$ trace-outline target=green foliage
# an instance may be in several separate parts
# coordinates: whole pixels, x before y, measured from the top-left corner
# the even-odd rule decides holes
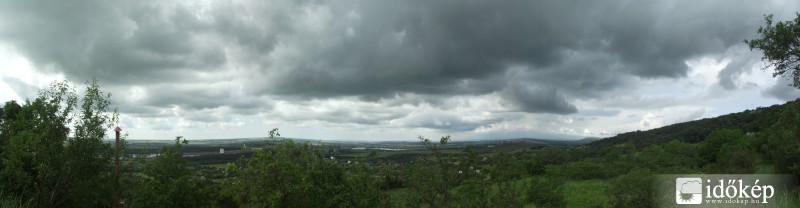
[[[713,163],[717,161],[718,155],[725,144],[735,142],[744,142],[744,135],[741,130],[733,129],[721,129],[713,132],[702,142],[697,146],[697,151],[706,164],[709,163]]]
[[[690,145],[678,140],[673,140],[663,145],[653,145],[646,147],[636,154],[635,161],[637,167],[650,169],[657,173],[671,174],[693,172],[692,170],[699,168],[699,159],[698,154],[693,145]]]
[[[456,178],[458,186],[453,189],[452,193],[457,206],[462,207],[487,207],[490,203],[489,197],[492,193],[491,192],[492,185],[490,180],[492,179],[490,174],[482,167],[486,167],[478,160],[478,154],[474,151],[472,146],[468,144],[462,151],[462,156],[458,158],[456,168],[458,171],[457,175],[451,176]]]
[[[108,128],[117,121],[116,113],[108,111],[108,94],[101,93],[95,83],[90,83],[85,95],[79,99],[67,83],[57,83],[50,89],[42,92],[37,99],[20,104],[14,101],[6,102],[0,113],[0,205],[7,206],[59,207],[110,206],[113,193],[127,186],[123,196],[126,206],[139,207],[387,207],[392,205],[410,207],[522,207],[524,202],[537,207],[591,206],[653,207],[653,174],[734,173],[772,172],[773,162],[776,173],[800,174],[800,100],[783,106],[766,108],[647,131],[627,133],[580,147],[548,147],[538,150],[509,153],[466,146],[461,152],[454,152],[449,135],[434,141],[420,136],[419,140],[428,151],[409,164],[381,159],[387,152],[359,152],[358,163],[342,163],[329,159],[321,153],[326,147],[275,139],[280,136],[277,128],[269,131],[270,143],[263,149],[243,146],[243,150],[255,149],[251,157],[216,167],[190,167],[181,152],[193,147],[179,137],[172,146],[163,147],[154,159],[142,159],[132,165],[133,171],[124,173],[121,180],[112,175],[111,159],[118,153],[102,141]],[[590,198],[579,202],[571,198],[583,194]]]
[[[352,165],[344,166],[333,161],[326,161],[318,150],[312,150],[308,143],[296,144],[289,139],[269,150],[257,150],[251,158],[244,160],[244,166],[239,170],[233,186],[237,194],[236,198],[243,204],[256,207],[378,207],[385,206],[386,197],[379,189],[378,181],[368,174],[365,166]],[[279,135],[276,128],[269,133],[271,139]]]
[[[32,207],[31,203],[30,201],[26,202],[24,202],[17,198],[6,197],[2,197],[1,199],[0,197],[0,207],[5,208],[21,208]]]
[[[612,196],[612,203],[614,207],[655,207],[655,192],[653,189],[654,181],[655,179],[652,172],[646,169],[638,169],[620,176],[612,181],[612,186],[610,195]]]
[[[792,86],[800,88],[800,13],[797,13],[797,17],[792,21],[778,22],[773,25],[773,15],[765,15],[766,27],[759,27],[757,31],[761,36],[760,39],[748,40],[743,41],[752,49],[758,49],[762,51],[764,55],[761,60],[767,60],[769,64],[765,68],[770,67],[774,68],[773,76],[786,75],[788,71],[790,77],[793,79]]]
[[[527,174],[527,175],[531,175],[535,176],[536,175],[540,175],[544,173],[546,169],[545,170],[545,165],[542,164],[539,160],[531,159],[525,159],[520,161],[525,170]]]
[[[612,196],[608,195],[611,188],[611,180],[583,180],[581,181],[567,181],[564,185],[564,197],[565,205],[561,207],[611,207],[611,200]]]
[[[769,107],[760,107],[756,109],[721,116],[714,118],[708,118],[687,122],[674,124],[659,128],[643,131],[636,131],[619,134],[615,136],[593,142],[589,144],[587,150],[607,149],[617,147],[623,145],[629,149],[626,144],[632,144],[633,150],[640,149],[655,144],[663,144],[675,139],[691,144],[699,143],[709,136],[712,132],[718,129],[738,129],[744,132],[760,132],[765,130],[775,123],[775,118],[779,117],[783,110],[788,105],[774,105]],[[796,100],[789,103],[797,102]]]
[[[2,154],[5,145],[9,142],[10,136],[14,134],[15,129],[12,128],[13,121],[17,120],[18,115],[21,110],[22,106],[19,105],[16,101],[12,100],[5,103],[5,105],[0,110],[0,154]]]
[[[450,136],[441,137],[438,144],[424,137],[420,136],[418,138],[423,144],[432,154],[434,158],[418,158],[411,167],[410,172],[407,176],[407,187],[410,194],[406,202],[409,206],[418,207],[422,206],[427,207],[443,207],[452,203],[453,197],[451,191],[457,184],[455,179],[458,175],[458,170],[454,170],[449,163],[453,158],[446,158],[442,151],[442,147],[450,141]]]
[[[112,154],[110,146],[103,143],[105,132],[116,120],[116,112],[109,112],[109,95],[100,91],[96,81],[88,83],[84,97],[79,99],[72,86],[65,82],[53,83],[49,89],[40,91],[37,98],[20,105],[15,102],[7,102],[4,108],[0,139],[3,149],[0,156],[3,162],[0,178],[2,193],[15,193],[24,201],[30,200],[33,206],[42,207],[66,207],[107,205],[111,203],[111,187],[110,161]],[[71,132],[69,126],[74,126],[75,131]]]
[[[459,186],[453,189],[453,194],[455,199],[456,205],[451,204],[451,206],[466,207],[487,207],[490,203],[488,199],[491,194],[491,184],[485,174],[481,175],[476,173],[474,177],[469,178],[462,181]]]
[[[521,207],[521,202],[519,198],[522,194],[521,191],[522,187],[515,183],[524,173],[524,167],[520,164],[519,164],[515,158],[501,151],[495,154],[492,159],[490,167],[487,171],[490,175],[491,182],[495,184],[497,191],[489,196],[490,205],[494,207]]]
[[[203,205],[209,204],[209,197],[203,184],[193,175],[189,168],[180,151],[182,144],[188,144],[188,140],[182,139],[180,136],[176,138],[174,146],[166,147],[161,148],[160,153],[151,161],[144,163],[141,172],[142,176],[137,178],[128,194],[129,198],[125,204],[131,207],[199,207]]]
[[[588,179],[604,179],[609,177],[613,174],[608,165],[595,160],[588,160],[586,161],[580,161],[568,163],[563,165],[555,166],[548,166],[547,171],[548,175],[559,175],[567,178],[583,180]]]
[[[717,166],[718,170],[707,171],[711,173],[734,174],[752,174],[755,170],[755,152],[748,146],[746,142],[738,141],[724,144],[717,155]]]
[[[768,155],[774,163],[776,171],[783,174],[793,174],[800,178],[800,105],[797,100],[785,107],[783,113],[779,116],[777,121],[772,128],[765,132],[765,136],[768,140],[767,145],[769,149],[768,151]]]
[[[540,164],[547,165],[554,165],[563,164],[572,160],[572,156],[568,150],[564,148],[558,147],[546,147],[536,153],[536,159],[542,163]]]
[[[752,173],[754,169],[756,155],[752,144],[740,130],[723,129],[715,131],[705,140],[698,145],[698,152],[706,164],[704,168],[707,173],[725,173],[732,174],[737,173],[741,174]]]
[[[442,153],[443,146],[450,141],[449,135],[441,138],[438,145],[423,137],[419,139],[431,153],[432,157],[428,158],[418,158],[407,172],[406,189],[403,205],[407,207],[521,207],[523,202],[521,198],[526,184],[519,183],[519,179],[526,175],[526,167],[517,161],[523,160],[511,154],[501,152],[495,153],[489,158],[478,160],[478,155],[468,144],[458,156],[446,155]]]
[[[538,207],[565,207],[564,188],[564,181],[562,178],[553,176],[548,177],[542,176],[531,177],[526,192],[526,201],[534,204]]]
[[[662,158],[662,162],[671,166],[681,166],[689,168],[695,168],[699,167],[699,156],[695,146],[676,139],[675,139],[663,145],[663,150],[668,154],[666,158]]]

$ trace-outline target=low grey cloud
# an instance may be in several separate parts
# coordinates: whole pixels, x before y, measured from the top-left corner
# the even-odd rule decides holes
[[[113,81],[117,83],[155,83],[178,80],[191,74],[195,70],[216,69],[226,61],[223,51],[211,42],[205,41],[205,37],[196,31],[201,30],[199,21],[183,7],[177,6],[171,7],[163,4],[126,1],[112,2],[96,1],[56,2],[40,1],[6,1],[0,10],[4,17],[2,22],[6,27],[0,30],[0,38],[8,41],[21,51],[41,69],[58,70],[76,78],[88,80],[95,77],[103,81]],[[51,65],[56,67],[42,67]]]
[[[4,77],[3,76],[2,81],[11,87],[16,93],[19,96],[23,99],[32,99],[36,97],[39,90],[36,86],[34,86],[30,85],[18,79],[11,77]]]
[[[443,112],[416,112],[404,117],[400,122],[402,126],[416,128],[421,128],[440,129],[450,131],[472,131],[482,126],[501,121],[504,117],[495,117],[478,120],[467,120],[461,115]]]
[[[161,108],[149,106],[139,105],[122,105],[117,108],[120,113],[124,113],[140,117],[162,117],[171,116],[171,112],[168,113],[167,111]]]
[[[597,109],[588,109],[586,110],[581,110],[581,114],[585,116],[598,116],[605,117],[616,116],[620,114],[622,112],[618,110]]]
[[[794,100],[800,98],[800,89],[795,88],[790,85],[790,80],[785,77],[779,77],[780,81],[774,85],[766,89],[762,92],[764,95],[785,101],[789,101]]]
[[[522,83],[516,83],[511,85],[506,89],[505,96],[517,109],[525,112],[534,113],[549,112],[559,114],[568,114],[577,112],[577,107],[567,102],[564,97],[555,88],[526,85]]]

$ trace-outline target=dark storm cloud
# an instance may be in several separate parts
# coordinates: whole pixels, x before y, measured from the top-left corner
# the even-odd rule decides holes
[[[679,78],[687,75],[685,60],[705,55],[723,52],[751,34],[765,12],[745,3],[689,2],[664,2],[648,4],[628,2],[591,2],[578,5],[562,2],[528,2],[440,1],[423,5],[413,2],[370,2],[352,7],[363,17],[358,21],[347,22],[347,16],[354,10],[332,8],[327,14],[337,20],[330,22],[333,29],[322,33],[318,37],[337,37],[327,41],[323,39],[313,44],[295,43],[289,38],[285,44],[303,52],[275,64],[286,70],[269,71],[279,74],[273,77],[274,84],[264,87],[271,93],[313,96],[360,95],[391,95],[398,92],[409,92],[440,95],[461,94],[478,94],[502,91],[509,87],[503,84],[520,77],[511,77],[486,85],[460,85],[465,80],[475,83],[491,79],[515,66],[524,66],[528,77],[523,80],[544,87],[534,93],[513,87],[507,98],[529,112],[572,113],[577,109],[568,100],[585,97],[597,97],[610,90],[623,86],[631,77],[654,78]],[[353,37],[348,37],[347,31],[352,31]]]
[[[142,117],[166,117],[178,115],[179,116],[184,116],[188,119],[198,121],[216,121],[220,120],[218,115],[211,115],[206,111],[211,110],[220,111],[227,114],[253,115],[260,112],[272,110],[273,103],[270,99],[260,96],[244,96],[234,90],[235,87],[215,85],[186,84],[177,86],[160,84],[141,87],[138,88],[138,92],[134,93],[118,88],[109,88],[115,92],[112,97],[112,103],[119,106],[120,112]]]
[[[42,69],[56,69],[82,81],[95,77],[112,85],[184,83],[199,79],[210,82],[219,82],[231,77],[247,85],[246,94],[233,96],[217,89],[165,90],[153,91],[142,104],[159,107],[175,104],[191,109],[202,109],[226,106],[237,108],[252,108],[258,100],[230,101],[260,95],[292,96],[303,99],[348,96],[358,96],[367,101],[375,101],[405,93],[433,96],[503,94],[503,98],[524,112],[567,114],[578,112],[573,99],[596,98],[626,86],[631,78],[681,78],[687,75],[685,60],[705,55],[720,53],[750,37],[768,10],[769,3],[745,1],[671,1],[649,2],[625,1],[432,1],[354,1],[332,3],[312,1],[224,2],[212,1],[209,6],[165,2],[117,1],[7,1],[0,4],[0,39],[15,47]],[[230,77],[208,78],[203,73],[235,73]]]
[[[9,42],[22,52],[41,69],[50,69],[42,66],[55,65],[55,70],[63,70],[67,75],[86,80],[96,77],[102,81],[113,81],[117,83],[154,83],[179,80],[193,71],[181,71],[189,68],[196,70],[211,69],[219,66],[226,61],[224,55],[217,46],[208,46],[203,37],[195,34],[200,28],[198,20],[184,8],[136,2],[104,1],[77,1],[73,2],[55,1],[4,1],[0,10],[4,20],[0,21],[5,27],[0,30],[0,38]]]
[[[507,99],[511,101],[519,110],[531,113],[539,113],[546,112],[560,114],[569,114],[577,112],[577,107],[567,102],[561,94],[556,89],[548,87],[543,87],[526,85],[521,83],[510,85],[505,94]]]
[[[186,88],[178,87],[171,87],[169,90],[162,87],[153,87],[148,89],[148,96],[141,103],[152,106],[169,107],[176,105],[189,110],[202,109],[211,109],[226,106],[235,109],[240,109],[244,110],[256,108],[267,108],[271,107],[271,102],[257,97],[239,97],[225,88],[219,87],[190,87]]]
[[[780,77],[778,82],[774,85],[764,90],[762,93],[767,96],[779,99],[783,101],[791,101],[800,98],[800,89],[795,88],[789,85],[791,81],[784,77]]]

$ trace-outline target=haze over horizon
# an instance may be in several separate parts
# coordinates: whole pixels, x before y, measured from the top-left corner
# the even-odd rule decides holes
[[[85,81],[97,78],[102,90],[113,94],[111,103],[119,108],[122,128],[133,139],[170,139],[178,135],[191,139],[264,137],[271,128],[278,128],[285,137],[337,140],[416,140],[417,135],[433,138],[449,134],[456,140],[521,137],[565,139],[612,136],[624,132],[648,129],[782,103],[800,97],[800,91],[783,78],[773,78],[770,70],[764,71],[760,51],[752,51],[741,41],[758,37],[755,30],[764,24],[764,15],[773,14],[775,22],[793,19],[800,2],[787,0],[761,1],[557,1],[539,2],[511,1],[371,1],[367,0],[325,1],[121,1],[1,1],[0,9],[0,102],[34,98],[38,89],[46,88],[51,82],[69,79],[81,89]]]

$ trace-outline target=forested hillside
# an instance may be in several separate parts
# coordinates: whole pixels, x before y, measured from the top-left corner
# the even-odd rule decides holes
[[[799,101],[790,101],[785,104],[746,110],[742,112],[734,113],[711,118],[705,118],[698,120],[678,123],[645,131],[636,131],[623,133],[591,143],[589,146],[600,147],[632,142],[639,147],[666,142],[674,139],[678,139],[685,142],[694,143],[700,142],[715,130],[720,129],[738,129],[746,133],[751,133],[763,131],[773,126],[775,119],[779,117],[784,110],[792,104]]]

